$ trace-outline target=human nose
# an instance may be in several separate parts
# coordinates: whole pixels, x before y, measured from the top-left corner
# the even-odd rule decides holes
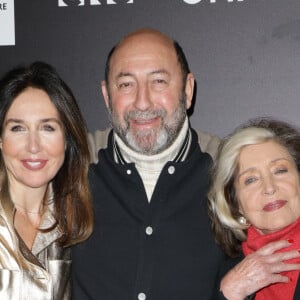
[[[137,109],[142,110],[147,110],[152,104],[150,92],[148,87],[147,84],[140,84],[138,87],[136,95],[135,103],[134,104]]]
[[[273,178],[270,176],[268,176],[264,178],[263,183],[263,191],[265,195],[273,195],[275,193],[276,189],[276,185]]]
[[[40,138],[38,133],[36,132],[30,132],[28,136],[28,151],[32,153],[36,153],[40,151]]]

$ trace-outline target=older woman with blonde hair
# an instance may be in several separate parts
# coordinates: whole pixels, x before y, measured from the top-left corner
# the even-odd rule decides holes
[[[246,124],[241,126],[225,139],[220,146],[213,172],[213,180],[209,195],[209,209],[215,236],[218,242],[231,259],[226,262],[220,275],[220,283],[217,290],[218,294],[214,299],[227,299],[232,300],[253,299],[288,300],[300,298],[300,284],[298,280],[300,265],[300,131],[289,124],[274,119],[264,118],[259,118],[250,121]]]

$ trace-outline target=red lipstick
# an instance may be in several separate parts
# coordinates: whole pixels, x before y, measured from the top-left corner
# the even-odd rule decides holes
[[[271,212],[279,209],[284,206],[287,202],[286,200],[276,200],[271,202],[270,202],[266,204],[263,208],[263,210],[267,212]]]

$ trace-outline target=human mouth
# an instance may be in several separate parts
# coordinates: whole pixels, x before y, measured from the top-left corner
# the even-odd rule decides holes
[[[29,159],[28,159],[21,160],[22,163],[25,168],[34,171],[36,171],[41,169],[46,165],[47,161],[48,160],[42,159],[33,159],[35,160]]]
[[[263,208],[263,210],[267,212],[271,212],[279,209],[284,206],[287,202],[286,200],[276,200],[271,202],[270,202],[266,204]]]
[[[134,127],[142,129],[151,129],[154,127],[159,126],[159,124],[162,120],[165,114],[163,110],[158,110],[154,111],[133,111],[129,112],[127,116],[127,120],[129,121],[131,126]]]
[[[132,119],[132,121],[134,124],[139,126],[139,125],[143,126],[147,125],[151,125],[155,123],[159,120],[159,117],[155,117],[153,118],[146,118]]]

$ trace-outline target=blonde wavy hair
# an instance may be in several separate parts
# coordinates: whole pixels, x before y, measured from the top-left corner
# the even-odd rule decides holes
[[[249,121],[245,124],[238,128],[231,134],[223,140],[219,147],[217,156],[212,171],[212,184],[208,194],[208,205],[214,234],[217,241],[228,255],[233,257],[238,256],[241,252],[241,244],[246,238],[247,224],[242,224],[238,221],[242,216],[239,210],[239,206],[234,187],[235,176],[238,169],[238,163],[240,152],[245,146],[258,144],[273,140],[287,149],[297,165],[298,173],[300,169],[300,131],[287,123],[273,119],[265,118],[257,118]]]

